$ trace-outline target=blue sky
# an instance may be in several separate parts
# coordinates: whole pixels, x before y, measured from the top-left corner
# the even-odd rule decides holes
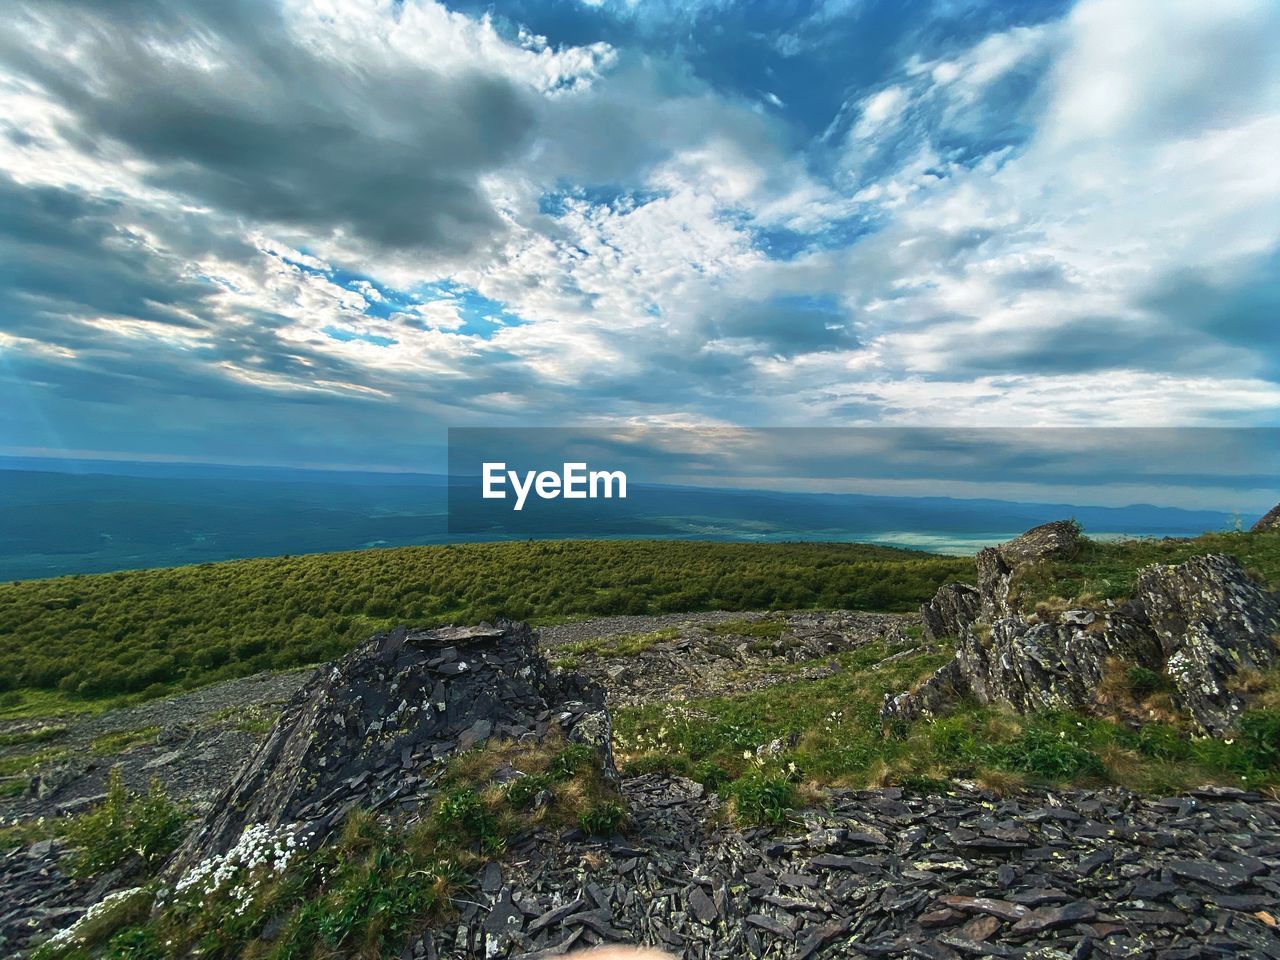
[[[0,64],[0,451],[260,463],[435,468],[447,426],[517,425],[788,426],[1256,426],[1280,424],[1280,6],[1269,0],[1084,0],[1080,3],[600,1],[435,4],[418,0],[137,0],[116,4],[13,1]]]

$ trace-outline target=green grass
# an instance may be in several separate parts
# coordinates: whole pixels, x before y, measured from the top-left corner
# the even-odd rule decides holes
[[[557,651],[575,658],[586,656],[600,658],[621,658],[637,656],[659,644],[678,638],[681,633],[675,626],[646,633],[635,633],[593,638],[568,643],[560,646]]]
[[[177,847],[184,818],[184,812],[168,799],[156,782],[145,795],[127,790],[117,768],[109,774],[106,797],[89,811],[72,816],[27,819],[0,826],[0,850],[24,846],[41,839],[62,838],[72,849],[70,860],[64,865],[74,876],[91,879],[136,855],[144,869],[154,870]]]
[[[101,735],[93,739],[89,745],[91,753],[100,756],[116,755],[140,744],[154,741],[156,737],[160,732],[160,727],[154,725],[138,729],[117,731]]]
[[[0,748],[48,742],[64,737],[69,729],[63,724],[49,724],[39,726],[31,729],[4,734],[0,734]]]
[[[271,730],[280,714],[282,707],[278,704],[260,704],[244,707],[237,706],[223,709],[212,714],[210,718],[216,722],[229,722],[234,728],[256,734],[265,734]]]
[[[141,698],[137,695],[113,695],[90,698],[75,696],[56,689],[28,689],[10,690],[0,696],[0,722],[70,714],[89,716],[137,703]]]
[[[72,862],[72,874],[83,877],[96,876],[120,864],[128,857],[137,856],[146,869],[157,868],[177,846],[181,839],[184,816],[182,810],[168,799],[155,780],[146,794],[135,794],[125,787],[118,768],[113,768],[109,777],[106,798],[92,810],[68,820],[60,832],[75,850]]]
[[[885,693],[897,693],[934,671],[950,654],[915,654],[877,668],[874,664],[895,650],[877,643],[837,657],[843,669],[825,678],[784,683],[744,695],[621,708],[614,712],[615,748],[626,773],[669,770],[723,789],[739,808],[743,820],[776,823],[786,792],[782,784],[800,777],[813,786],[899,784],[929,788],[960,777],[1003,786],[1027,782],[1045,784],[1120,784],[1143,791],[1166,792],[1212,782],[1259,788],[1280,786],[1280,711],[1264,708],[1245,715],[1239,736],[1230,741],[1192,736],[1188,727],[1130,726],[1082,713],[1055,712],[1026,717],[966,703],[944,717],[916,723],[896,737],[882,737],[878,712]],[[767,748],[775,742],[781,749],[775,757]]]
[[[28,776],[34,773],[39,766],[59,760],[68,755],[65,748],[47,748],[42,750],[32,751],[0,758],[0,777],[9,777]]]
[[[0,718],[120,705],[234,677],[325,661],[341,655],[375,632],[400,623],[428,625],[508,617],[546,622],[585,616],[670,613],[710,609],[825,608],[912,610],[945,582],[969,574],[970,561],[869,545],[828,543],[760,544],[663,541],[555,541],[402,548],[254,560],[0,584]]]
[[[280,960],[338,956],[375,958],[398,955],[409,935],[449,916],[467,878],[485,861],[501,854],[511,837],[540,824],[556,831],[572,825],[589,832],[609,834],[625,823],[625,811],[615,788],[605,781],[588,748],[552,738],[536,746],[494,742],[451,759],[444,772],[441,793],[423,821],[407,828],[390,825],[361,810],[352,811],[338,836],[314,852],[293,851],[265,840],[259,859],[229,862],[225,872],[177,890],[150,913],[98,931],[97,940],[62,951],[49,947],[36,949],[35,960],[61,960],[98,955],[155,960],[196,955],[212,958],[274,958]],[[123,797],[96,810],[95,845],[108,860],[123,856],[118,838],[131,832],[110,829],[109,811],[127,810],[140,799]],[[509,765],[527,775],[502,786],[495,779],[496,771]],[[163,819],[152,815],[116,819],[163,825]],[[275,934],[264,938],[264,930],[274,922]]]
[[[1084,541],[1078,553],[1069,560],[1053,560],[1031,565],[1016,575],[1011,586],[1011,596],[1027,611],[1040,602],[1049,602],[1057,598],[1070,601],[1082,598],[1096,600],[1129,598],[1140,569],[1153,564],[1178,564],[1194,556],[1215,553],[1231,554],[1256,578],[1273,589],[1280,585],[1280,532],[1252,533],[1209,533],[1194,539],[1143,539],[1114,542]]]

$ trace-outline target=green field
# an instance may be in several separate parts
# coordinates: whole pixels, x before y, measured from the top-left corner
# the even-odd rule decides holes
[[[0,586],[0,697],[0,709],[9,712],[98,705],[112,696],[153,697],[223,679],[323,661],[341,655],[375,632],[402,623],[429,625],[506,617],[546,621],[584,616],[659,613],[714,609],[849,608],[901,611],[914,609],[945,582],[970,576],[971,560],[858,544],[823,543],[755,544],[678,541],[556,541],[399,548],[264,559],[19,582]]]

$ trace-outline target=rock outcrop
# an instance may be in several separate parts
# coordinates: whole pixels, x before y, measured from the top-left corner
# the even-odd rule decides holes
[[[982,549],[975,558],[979,583],[977,587],[961,583],[948,584],[941,587],[930,601],[920,608],[925,638],[932,641],[948,637],[957,637],[981,618],[988,621],[1009,614],[1008,597],[1013,572],[1024,565],[1045,559],[1070,557],[1078,551],[1081,540],[1079,525],[1072,521],[1055,521],[1033,528],[1008,543]]]
[[[964,583],[954,583],[942,586],[931,600],[922,605],[920,609],[924,639],[932,642],[945,638],[958,636],[981,616],[982,609],[982,593],[976,588]]]
[[[1254,524],[1251,528],[1251,532],[1262,532],[1280,530],[1280,504],[1277,504]]]
[[[601,689],[575,674],[553,674],[537,649],[535,635],[526,624],[501,621],[495,625],[419,630],[400,629],[377,636],[341,659],[318,669],[287,705],[270,733],[215,807],[171,860],[170,870],[181,870],[230,850],[249,825],[270,830],[288,829],[317,843],[353,808],[410,810],[431,798],[443,758],[478,745],[491,736],[517,740],[545,736],[554,725],[570,738],[593,745],[605,771],[613,772],[610,723]]]
[[[1280,660],[1275,641],[1280,627],[1280,602],[1250,579],[1232,558],[1213,555],[1193,558],[1178,566],[1153,566],[1142,573],[1135,586],[1134,601],[1144,613],[1147,626],[1159,642],[1166,669],[1175,684],[1185,706],[1205,729],[1219,733],[1229,729],[1246,704],[1242,694],[1233,689],[1232,680],[1242,671],[1264,671]]]
[[[1074,554],[1079,545],[1079,529],[1071,522],[1059,522],[1038,527],[1009,543],[981,551],[976,558],[980,586],[945,585],[921,611],[927,637],[957,636],[957,656],[917,688],[886,699],[880,716],[886,732],[921,717],[935,715],[961,697],[972,697],[985,704],[1004,704],[1022,713],[1051,708],[1087,708],[1093,705],[1109,661],[1120,661],[1168,672],[1181,704],[1204,730],[1217,734],[1230,730],[1246,703],[1233,685],[1240,670],[1264,671],[1279,659],[1274,637],[1280,629],[1280,602],[1246,575],[1234,559],[1224,556],[1197,557],[1177,566],[1154,566],[1141,573],[1130,601],[1101,610],[1078,609],[1028,618],[1010,604],[1009,591],[1014,574],[1026,564]]]

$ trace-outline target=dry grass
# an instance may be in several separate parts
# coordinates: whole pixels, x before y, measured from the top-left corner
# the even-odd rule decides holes
[[[1101,708],[1127,708],[1134,705],[1133,693],[1128,675],[1129,671],[1135,664],[1119,658],[1108,658],[1104,663],[1102,677],[1098,685],[1095,701]]]
[[[1014,739],[1023,729],[1024,725],[1022,719],[1010,710],[994,711],[987,717],[983,726],[984,735],[991,742],[1002,742]]]
[[[1026,778],[1021,773],[985,767],[977,771],[975,780],[980,787],[1002,797],[1016,793],[1026,786]]]
[[[1136,691],[1134,673],[1139,669],[1136,663],[1118,658],[1110,658],[1104,662],[1103,672],[1095,697],[1095,713],[1099,716],[1117,723],[1131,725],[1142,723],[1155,722],[1181,727],[1185,720],[1170,691],[1165,689]]]
[[[492,782],[499,768],[509,765],[524,774],[544,774],[557,754],[564,749],[565,741],[562,732],[553,727],[544,738],[536,742],[521,742],[509,740],[489,740],[480,748],[456,755],[450,762],[449,779],[451,783],[472,785]]]

